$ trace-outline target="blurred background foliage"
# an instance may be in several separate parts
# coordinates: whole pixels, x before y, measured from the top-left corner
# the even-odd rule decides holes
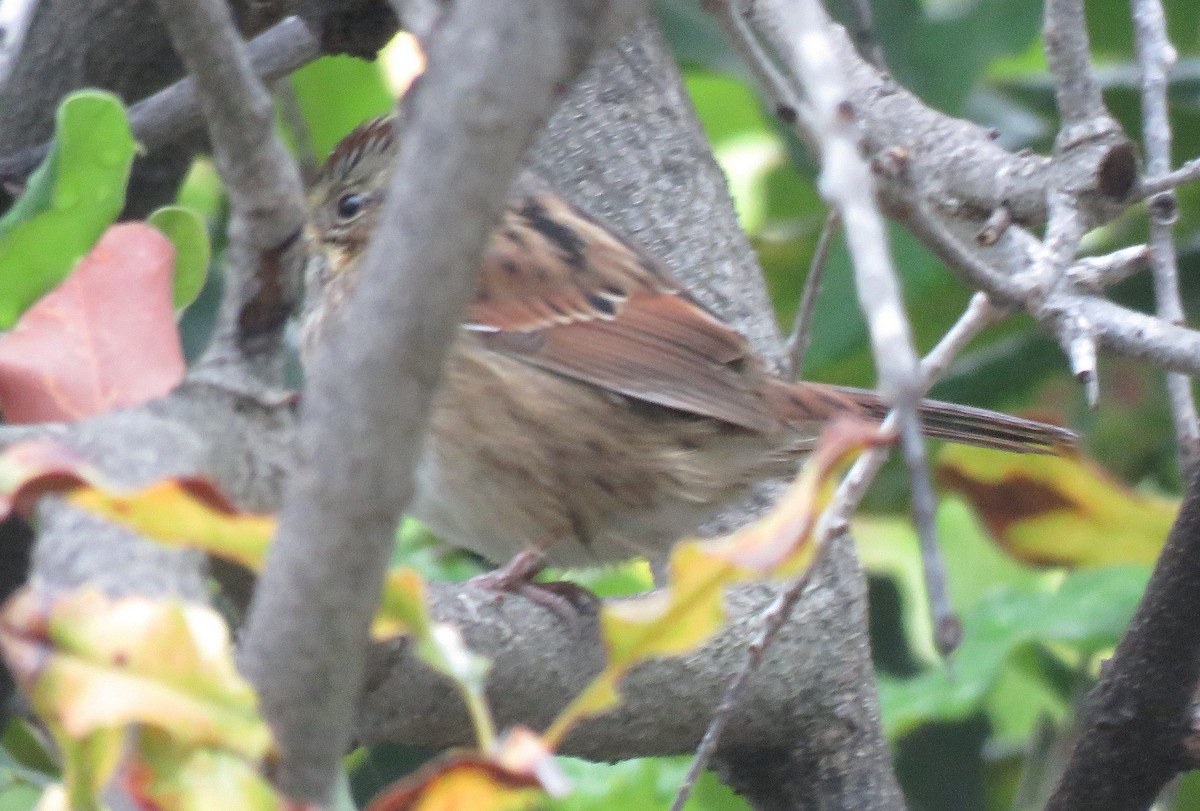
[[[964,645],[945,663],[933,652],[915,542],[906,514],[906,483],[900,470],[885,469],[856,524],[856,535],[871,587],[871,626],[885,726],[893,743],[897,767],[911,809],[990,810],[1040,808],[1069,747],[1078,704],[1135,607],[1180,489],[1161,373],[1122,360],[1103,363],[1101,407],[1089,413],[1057,347],[1022,316],[988,330],[967,349],[933,393],[941,399],[1050,417],[1082,432],[1088,457],[1043,469],[1029,460],[944,448],[938,464],[944,497],[939,516],[953,602],[965,625]],[[782,329],[790,324],[826,212],[815,189],[815,165],[803,146],[762,107],[743,67],[695,0],[658,0],[657,12],[681,65],[698,114],[728,179],[743,224],[758,251]],[[932,106],[997,129],[1005,147],[1049,152],[1056,129],[1053,91],[1040,43],[1041,4],[1033,0],[891,0],[873,3],[877,36],[893,75]],[[411,42],[402,35],[374,62],[324,57],[279,86],[281,125],[304,162],[312,166],[359,121],[386,112],[420,63]],[[834,240],[804,371],[806,378],[870,386],[875,373],[844,246]],[[662,758],[607,765],[567,761],[578,792],[557,808],[664,809],[687,766],[684,758]],[[892,243],[919,348],[929,349],[958,316],[971,294],[914,239],[893,226]],[[1135,140],[1140,140],[1140,110],[1128,4],[1115,0],[1088,0],[1093,51],[1110,108]],[[1170,32],[1181,57],[1170,84],[1176,163],[1200,155],[1200,5],[1193,0],[1166,0]],[[13,724],[0,740],[0,811],[29,808],[48,767],[34,738]],[[201,215],[213,241],[213,268],[221,267],[226,205],[213,165],[199,158],[180,191],[179,204]],[[354,794],[360,801],[431,754],[386,745],[357,751],[349,759]],[[395,555],[437,577],[459,579],[481,570],[479,561],[434,547],[422,528],[406,522]],[[1187,309],[1194,314],[1200,295],[1200,187],[1180,189],[1179,258]],[[210,273],[203,291],[180,321],[186,349],[193,359],[206,344],[219,295],[220,273]],[[1145,208],[1137,208],[1088,236],[1085,249],[1098,254],[1146,239]],[[576,575],[602,594],[618,594],[646,587],[651,580],[644,564]],[[693,809],[742,809],[745,804],[710,777],[688,805]],[[1111,291],[1116,301],[1145,311],[1154,306],[1150,280],[1144,273]],[[1185,778],[1161,803],[1163,808],[1200,809],[1200,781]],[[1000,471],[1041,493],[1041,501],[1011,489]],[[831,0],[832,12],[846,20],[851,0]]]

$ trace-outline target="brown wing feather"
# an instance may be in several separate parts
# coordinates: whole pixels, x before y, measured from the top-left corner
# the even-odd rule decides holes
[[[597,319],[541,329],[533,341],[528,334],[504,332],[484,336],[483,340],[494,349],[515,355],[543,367],[630,397],[760,431],[778,430],[784,424],[765,403],[759,383],[736,363],[722,362],[731,348],[721,334],[713,334],[700,319],[672,320],[673,312],[690,305],[669,295],[637,296],[625,304],[618,319]]]
[[[542,193],[514,200],[492,237],[484,258],[477,295],[468,308],[468,326],[486,334],[483,339],[490,347],[543,367],[628,396],[763,432],[782,427],[763,394],[765,377],[746,340],[681,291],[679,283],[599,222],[557,197]]]

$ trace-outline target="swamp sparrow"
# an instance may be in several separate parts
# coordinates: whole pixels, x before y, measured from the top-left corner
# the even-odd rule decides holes
[[[530,178],[491,234],[463,328],[447,356],[443,387],[435,400],[410,512],[447,541],[500,563],[522,556],[570,567],[659,555],[761,479],[793,472],[799,458],[814,446],[823,424],[845,413],[880,420],[888,409],[872,391],[780,379],[769,371],[744,338],[691,297],[671,275],[627,240]],[[361,257],[374,228],[397,147],[390,117],[364,123],[335,148],[313,190],[310,232],[315,243],[302,333],[306,355],[321,338],[323,327],[353,289]],[[1072,445],[1076,436],[1065,429],[977,409],[928,401],[921,408],[925,433],[932,437],[1019,452],[1052,452]]]

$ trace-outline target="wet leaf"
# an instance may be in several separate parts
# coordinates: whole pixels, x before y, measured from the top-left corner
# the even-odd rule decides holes
[[[58,108],[54,151],[26,190],[27,200],[18,203],[12,216],[6,217],[0,229],[0,329],[8,329],[32,303],[66,277],[80,257],[86,254],[123,208],[125,187],[136,146],[122,104],[114,94],[86,89],[72,94]],[[47,200],[47,185],[52,174],[54,183]]]

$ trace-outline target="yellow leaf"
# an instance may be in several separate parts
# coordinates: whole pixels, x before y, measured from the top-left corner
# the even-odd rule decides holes
[[[762,518],[724,538],[709,541],[683,540],[672,549],[666,587],[656,592],[603,606],[601,613],[601,632],[608,654],[606,668],[561,712],[544,736],[555,747],[577,720],[605,711],[618,702],[617,682],[634,666],[652,657],[678,655],[694,649],[712,637],[726,621],[722,595],[726,587],[746,581],[774,577],[794,577],[808,572],[818,550],[811,534],[820,513],[822,485],[848,455],[882,439],[876,429],[862,422],[839,422],[828,428],[802,471],[773,509]]]
[[[119,728],[100,729],[75,740],[62,732],[61,728],[52,722],[47,722],[47,727],[58,742],[62,751],[63,763],[62,775],[65,782],[67,806],[74,811],[89,811],[102,809],[101,794],[117,767],[124,744],[123,730]]]
[[[1154,562],[1177,512],[1179,502],[1134,492],[1110,476],[1094,462],[1083,455],[1067,456],[1012,455],[968,446],[947,445],[939,457],[936,476],[940,485],[961,494],[972,506],[998,544],[1013,557],[1029,564],[1080,567]]]
[[[377,641],[404,634],[425,635],[432,621],[428,613],[427,589],[419,573],[411,567],[390,570],[387,574],[383,589],[380,608],[372,625],[372,635]]]
[[[142,807],[168,809],[175,811],[205,811],[218,808],[238,809],[242,811],[274,811],[286,807],[282,799],[251,763],[226,751],[215,749],[180,746],[169,737],[152,730],[140,732],[133,754],[123,769],[124,785],[127,791],[141,802]]]
[[[495,729],[484,693],[490,660],[477,655],[468,649],[457,628],[450,624],[434,622],[429,612],[426,585],[418,573],[409,567],[389,571],[385,580],[380,608],[372,627],[372,635],[379,639],[400,634],[411,636],[419,657],[436,670],[451,679],[460,692],[472,719],[480,749],[488,752],[495,744]]]
[[[182,478],[161,480],[139,490],[121,492],[92,485],[77,488],[66,497],[72,504],[130,529],[163,545],[196,548],[240,564],[255,571],[260,571],[275,530],[275,520],[270,516],[239,513],[208,482],[198,479]]]
[[[72,449],[52,440],[40,439],[17,443],[0,452],[0,519],[15,511],[28,515],[39,497],[48,493],[66,493],[67,500],[81,508],[133,530],[163,545],[197,548],[258,571],[262,569],[265,553],[274,533],[275,523],[271,516],[241,513],[209,481],[194,476],[164,479],[137,490],[126,491],[114,485]]]
[[[265,756],[272,745],[269,730],[258,714],[256,694],[234,669],[228,633],[220,616],[208,608],[132,597],[111,600],[92,589],[49,597],[27,588],[12,598],[0,613],[0,647],[11,670],[39,714],[67,739],[78,743],[105,731],[135,723],[158,727],[184,743],[222,747],[254,761]]]

